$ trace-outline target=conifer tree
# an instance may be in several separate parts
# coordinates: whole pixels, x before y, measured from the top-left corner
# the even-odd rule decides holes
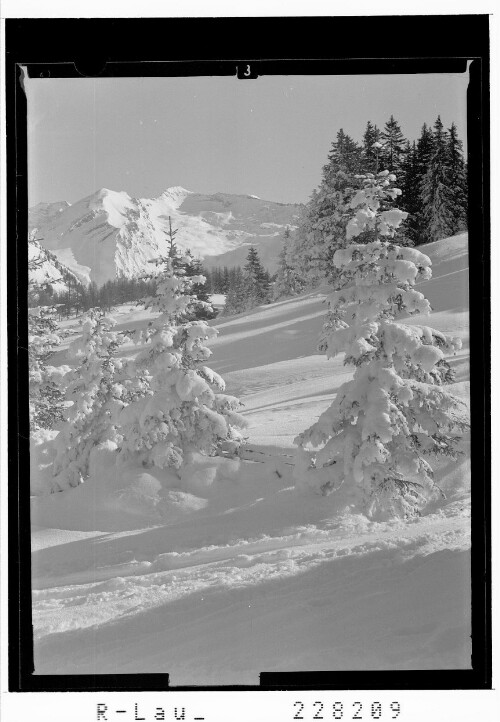
[[[248,252],[246,262],[244,269],[244,279],[246,295],[246,305],[248,309],[270,301],[270,287],[269,276],[260,261],[256,248],[252,246]]]
[[[57,370],[47,363],[56,351],[61,342],[61,338],[55,317],[56,311],[55,307],[45,307],[39,306],[28,309],[28,354],[29,376],[29,405],[30,427],[33,432],[41,428],[52,429],[62,420],[62,408],[64,399],[57,378]]]
[[[283,241],[278,260],[278,267],[274,291],[274,296],[275,300],[295,295],[300,292],[302,285],[301,280],[297,272],[293,266],[290,254],[291,249],[290,236],[291,238],[290,228],[287,226],[284,233]]]
[[[434,150],[434,138],[432,129],[428,127],[426,123],[424,123],[421,130],[421,134],[417,142],[417,153],[416,158],[418,175],[419,174],[422,179],[427,172]]]
[[[340,387],[332,404],[313,425],[296,439],[300,447],[294,472],[298,486],[311,487],[321,494],[336,493],[341,504],[352,505],[373,517],[391,515],[410,516],[417,514],[429,496],[440,491],[435,484],[429,458],[443,456],[457,458],[460,453],[460,434],[469,426],[464,404],[442,387],[454,377],[444,355],[460,349],[461,341],[424,326],[407,325],[398,321],[399,317],[430,312],[430,305],[423,295],[414,288],[415,282],[431,278],[431,260],[415,249],[398,246],[392,242],[396,230],[407,214],[398,209],[380,210],[384,200],[397,198],[397,189],[390,187],[396,177],[384,171],[376,176],[366,174],[362,187],[351,201],[352,217],[347,226],[347,241],[355,239],[367,230],[376,231],[376,240],[367,244],[354,243],[336,252],[334,261],[340,271],[339,289],[329,297],[330,312],[321,342],[328,358],[345,351],[345,363],[354,367],[354,378]],[[308,444],[314,451],[305,451]]]
[[[419,245],[428,241],[428,235],[426,231],[426,222],[423,211],[422,194],[423,181],[429,168],[434,149],[434,142],[432,130],[424,123],[421,130],[421,134],[416,144],[411,147],[405,159],[403,166],[403,209],[409,213],[409,217],[405,225],[408,236],[414,245]]]
[[[158,314],[150,323],[147,329],[136,333],[134,341],[145,343],[145,348],[138,354],[129,371],[130,375],[143,381],[147,388],[134,399],[121,413],[118,419],[122,436],[119,455],[122,461],[137,460],[145,466],[181,468],[187,454],[196,451],[207,454],[215,454],[224,442],[238,443],[240,436],[238,429],[244,426],[244,420],[236,411],[240,404],[237,398],[220,393],[224,390],[224,380],[204,364],[212,353],[206,344],[217,335],[217,330],[208,326],[203,320],[187,321],[199,308],[207,305],[192,294],[194,285],[205,282],[203,276],[185,276],[185,265],[191,261],[175,247],[174,238],[170,233],[169,257],[159,259],[160,272],[154,296],[145,299],[144,306]]]
[[[326,277],[331,283],[335,282],[336,272],[332,261],[335,250],[344,243],[347,218],[347,205],[355,182],[354,177],[363,168],[362,149],[341,129],[338,133],[328,156],[328,162],[323,168],[323,177],[320,187],[314,191],[299,223],[299,228],[295,234],[293,253],[295,260],[295,267],[306,285],[313,287]]]
[[[333,143],[328,155],[328,163],[324,166],[323,171],[324,178],[328,181],[330,174],[335,174],[340,166],[347,174],[354,174],[359,172],[362,167],[362,148],[341,128],[337,134],[336,139]]]
[[[192,285],[191,294],[196,297],[199,301],[203,302],[203,305],[198,307],[194,316],[189,320],[197,319],[208,320],[213,319],[216,315],[210,301],[210,295],[206,286],[206,282],[202,283],[196,283]],[[192,257],[189,249],[186,254],[189,261],[184,267],[185,275],[188,278],[195,276],[202,276],[206,281],[206,273],[203,268],[201,260]]]
[[[121,360],[115,358],[116,351],[121,342],[119,335],[112,330],[116,322],[110,317],[106,317],[101,309],[95,307],[88,314],[82,325],[82,336],[72,343],[69,348],[69,354],[76,362],[75,368],[67,373],[64,379],[66,386],[66,399],[73,403],[65,410],[64,421],[54,442],[56,454],[53,464],[53,490],[58,491],[79,485],[88,475],[90,453],[95,446],[104,441],[116,441],[118,437],[114,420],[116,413],[125,405],[122,400],[123,388],[115,379],[122,366]]]
[[[459,138],[456,125],[453,122],[448,131],[447,158],[447,163],[449,171],[448,183],[452,191],[451,207],[453,222],[451,226],[451,230],[454,234],[467,229],[468,192],[466,168],[463,156],[463,145]]]
[[[380,141],[381,133],[377,126],[368,121],[363,138],[363,168],[364,172],[378,172],[378,166],[379,158],[378,145]]]
[[[237,267],[232,270],[230,278],[231,280],[222,315],[226,316],[235,315],[244,312],[247,308],[247,301],[246,286],[241,267]]]
[[[63,395],[59,386],[57,370],[48,363],[60,344],[62,339],[56,319],[57,310],[54,305],[43,305],[46,300],[50,300],[52,296],[48,291],[57,279],[47,278],[41,283],[37,280],[37,271],[43,266],[46,255],[36,236],[36,229],[30,233],[28,240],[28,362],[29,382],[29,416],[31,433],[43,429],[53,429],[62,418]]]
[[[237,284],[239,278],[240,282],[242,278],[242,270],[240,266],[235,267],[230,267],[228,274],[228,290]]]
[[[418,165],[417,146],[415,142],[408,147],[403,164],[403,173],[404,181],[402,185],[402,199],[401,208],[408,213],[408,217],[405,223],[405,228],[406,234],[412,244],[417,245],[422,241],[422,229],[421,198],[420,189],[422,180]]]
[[[229,276],[229,270],[227,266],[224,266],[223,270],[222,279],[222,288],[221,293],[227,293],[229,290],[230,283]]]
[[[382,148],[380,161],[381,167],[397,174],[401,173],[407,141],[404,137],[400,127],[392,114],[390,118],[386,123],[380,137]]]
[[[448,137],[439,115],[433,128],[433,151],[427,171],[422,181],[421,192],[423,218],[425,223],[425,241],[434,241],[452,235],[455,224],[455,220],[453,216],[454,196],[454,191],[450,184],[450,173],[448,149]]]

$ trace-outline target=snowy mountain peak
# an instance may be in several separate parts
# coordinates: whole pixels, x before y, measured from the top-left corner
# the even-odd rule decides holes
[[[192,194],[192,192],[186,189],[181,186],[172,186],[163,191],[160,197],[161,199],[170,200],[177,204],[176,208],[177,207],[182,204],[182,203],[188,195]]]
[[[192,192],[180,186],[168,187],[158,198],[133,198],[126,192],[102,188],[73,204],[47,204],[30,209],[30,228],[36,228],[45,248],[51,251],[76,274],[82,277],[83,269],[91,271],[89,279],[100,285],[111,279],[121,276],[129,278],[143,275],[152,269],[148,261],[167,253],[167,237],[169,216],[178,232],[176,240],[180,248],[189,249],[208,264],[236,265],[244,263],[250,244],[257,247],[262,261],[271,270],[275,269],[281,242],[281,236],[286,226],[295,227],[300,207],[294,204],[275,203],[243,195],[220,193],[209,195]]]
[[[125,191],[118,192],[103,188],[96,195],[96,203],[90,206],[97,210],[100,206],[106,212],[109,224],[116,228],[122,228],[126,222],[130,211],[134,212],[135,208],[134,202],[131,198]]]

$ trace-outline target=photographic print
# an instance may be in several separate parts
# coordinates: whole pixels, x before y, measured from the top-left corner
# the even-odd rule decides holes
[[[277,76],[245,82],[234,77],[28,79],[29,215],[29,337],[30,371],[32,575],[35,674],[169,672],[171,684],[257,684],[259,671],[315,670],[468,669],[471,663],[470,568],[469,354],[466,109],[467,73],[404,76]]]
[[[484,276],[488,208],[480,198],[484,170],[478,126],[486,121],[480,60],[443,56],[440,61],[334,60],[261,60],[234,53],[229,40],[218,61],[192,60],[172,49],[172,64],[137,63],[127,66],[113,48],[102,68],[99,53],[75,54],[75,62],[18,63],[15,114],[26,108],[25,130],[16,137],[16,172],[27,202],[16,200],[15,237],[8,251],[18,264],[18,369],[18,390],[19,495],[10,478],[11,504],[17,504],[19,539],[10,546],[11,581],[20,597],[11,596],[10,625],[19,625],[21,688],[46,690],[200,688],[287,688],[295,673],[313,689],[433,688],[441,679],[446,689],[486,684],[489,619],[484,571],[488,529],[486,436],[487,372],[483,366],[484,297],[472,284]],[[25,142],[26,176],[19,171]],[[17,683],[11,651],[11,685]]]

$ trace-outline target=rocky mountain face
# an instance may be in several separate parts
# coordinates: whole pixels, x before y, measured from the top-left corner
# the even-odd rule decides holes
[[[207,266],[244,264],[250,246],[256,246],[263,263],[271,272],[275,269],[284,231],[288,225],[292,230],[297,224],[301,206],[265,201],[257,197],[222,193],[208,195],[190,192],[180,187],[172,187],[154,199],[135,199],[126,193],[103,189],[71,205],[65,202],[55,203],[41,203],[29,210],[29,222],[43,246],[50,251],[84,283],[94,281],[99,285],[118,276],[137,277],[150,272],[151,266],[148,261],[167,253],[166,234],[169,216],[178,232],[176,238],[179,247],[190,250],[196,256],[201,257]]]

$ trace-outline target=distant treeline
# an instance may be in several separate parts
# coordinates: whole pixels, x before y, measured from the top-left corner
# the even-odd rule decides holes
[[[199,300],[209,301],[210,294],[222,294],[226,296],[226,306],[223,314],[239,313],[271,300],[274,277],[262,266],[256,248],[250,247],[245,266],[205,268],[200,260],[196,260],[184,271],[190,275],[202,275],[206,277],[206,284],[196,284],[194,291]],[[94,307],[99,307],[108,312],[115,306],[126,303],[133,303],[154,294],[156,286],[155,280],[117,278],[106,283],[99,287],[93,282],[86,287],[74,280],[67,280],[68,290],[61,293],[54,292],[49,284],[37,289],[37,293],[29,298],[29,306],[39,306],[55,305],[61,318],[80,314]]]
[[[397,232],[396,240],[399,244],[416,246],[457,234],[467,229],[468,209],[467,166],[455,122],[446,130],[439,115],[432,128],[424,123],[418,140],[411,143],[405,138],[397,120],[392,115],[382,130],[368,120],[361,144],[357,143],[342,129],[338,131],[322,170],[322,180],[305,207],[296,230],[285,234],[279,259],[277,278],[274,291],[275,298],[287,297],[315,287],[325,281],[335,286],[338,274],[334,260],[335,251],[346,245],[346,225],[352,214],[352,203],[360,186],[360,175],[385,172],[396,175],[395,185],[402,193],[386,209],[395,206],[409,215]],[[359,244],[372,240],[370,233],[358,239]]]
[[[118,278],[118,279],[108,281],[100,287],[93,281],[88,287],[75,281],[66,281],[69,290],[59,293],[54,292],[50,285],[38,290],[36,294],[28,298],[29,306],[39,306],[56,305],[61,317],[67,317],[87,311],[94,307],[99,307],[106,311],[119,304],[126,303],[132,303],[152,294],[156,286],[155,282],[150,280]]]

